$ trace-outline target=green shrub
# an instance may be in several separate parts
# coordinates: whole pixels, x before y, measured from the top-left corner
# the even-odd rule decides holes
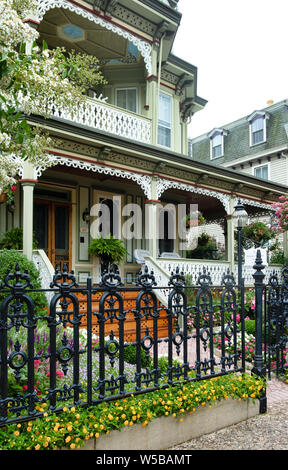
[[[0,249],[5,249],[22,250],[23,248],[23,230],[24,229],[15,227],[5,233],[0,241]],[[33,245],[33,249],[37,248],[38,244],[36,240],[34,234]]]
[[[256,330],[255,324],[255,320],[251,320],[251,319],[249,320],[245,320],[245,331],[247,334],[255,336]],[[265,327],[264,322],[263,320],[262,327],[262,334],[264,337],[264,333]]]
[[[169,365],[168,358],[167,356],[163,356],[159,358],[158,362],[158,366],[160,370],[161,374],[163,374],[167,373],[168,365]],[[172,366],[176,368],[179,366],[180,367],[181,367],[181,363],[175,359],[172,362]]]
[[[255,337],[255,320],[245,320],[245,332],[248,334],[254,335]]]
[[[18,264],[21,272],[28,271],[33,289],[41,289],[41,284],[40,275],[33,262],[27,259],[27,257],[21,253],[15,250],[2,250],[0,253],[0,285],[2,284],[7,273],[7,271],[14,273],[16,265]],[[44,292],[32,292],[28,294],[34,302],[34,316],[42,315],[47,312],[44,310],[47,305],[47,300]],[[0,291],[0,304],[7,295],[7,292],[2,294]]]
[[[136,364],[137,360],[136,358],[136,354],[137,350],[136,345],[135,345],[131,343],[129,345],[124,348],[124,361],[130,364]],[[144,367],[149,367],[151,363],[151,358],[150,356],[146,356],[144,349],[141,349],[141,366]]]

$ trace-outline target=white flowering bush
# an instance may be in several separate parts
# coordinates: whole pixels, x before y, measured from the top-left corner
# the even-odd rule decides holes
[[[105,81],[99,69],[97,58],[83,54],[78,54],[73,51],[67,52],[63,47],[50,50],[45,42],[40,48],[36,42],[40,34],[24,22],[25,12],[33,10],[36,6],[33,0],[0,0],[0,169],[0,193],[15,182],[17,171],[17,159],[22,158],[27,159],[33,164],[47,168],[51,163],[47,157],[45,151],[51,143],[49,136],[36,127],[32,129],[23,117],[32,114],[38,114],[49,117],[52,104],[61,109],[67,109],[71,111],[79,106],[83,101],[85,92],[94,85]]]

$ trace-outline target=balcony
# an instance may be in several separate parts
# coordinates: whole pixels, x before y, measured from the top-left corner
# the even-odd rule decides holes
[[[53,117],[88,127],[95,130],[107,132],[115,135],[147,144],[151,144],[151,120],[133,113],[96,99],[87,97],[86,102],[72,112],[61,109],[57,109],[53,102],[48,107],[48,111]]]

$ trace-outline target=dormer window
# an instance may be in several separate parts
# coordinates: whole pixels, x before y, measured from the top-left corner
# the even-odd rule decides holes
[[[227,134],[223,129],[213,129],[215,130],[211,131],[209,135],[210,139],[210,158],[213,159],[218,158],[224,156],[224,135],[228,135]]]
[[[251,123],[251,144],[254,145],[260,143],[264,141],[264,127],[265,129],[264,122],[264,118],[261,116],[257,116]]]
[[[255,112],[248,118],[250,125],[250,146],[253,146],[262,143],[266,141],[266,126],[268,117],[269,117],[267,113],[263,112]]]

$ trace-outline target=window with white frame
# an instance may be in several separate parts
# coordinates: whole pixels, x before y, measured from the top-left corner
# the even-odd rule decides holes
[[[252,146],[266,142],[267,134],[267,124],[270,117],[269,113],[262,111],[256,111],[247,118],[249,122],[250,145]]]
[[[138,108],[137,104],[138,98],[137,88],[131,88],[133,87],[129,88],[118,88],[115,90],[116,96],[116,105],[129,111],[137,113],[138,109]]]
[[[258,166],[254,168],[254,176],[256,176],[256,177],[268,180],[269,178],[269,171],[268,164],[263,165],[259,166]]]
[[[213,129],[208,135],[208,136],[210,140],[210,158],[213,159],[221,157],[225,156],[224,155],[224,138],[227,134],[227,130],[220,128],[216,128],[218,129]]]
[[[266,139],[265,124],[266,124],[264,116],[256,116],[251,122],[250,126],[251,138],[251,145],[254,145],[265,141]]]
[[[223,134],[222,134],[219,132],[218,132],[214,134],[211,139],[211,159],[223,156]]]
[[[158,121],[158,144],[167,147],[171,147],[172,122],[172,100],[171,96],[164,93],[160,93],[159,98]]]

